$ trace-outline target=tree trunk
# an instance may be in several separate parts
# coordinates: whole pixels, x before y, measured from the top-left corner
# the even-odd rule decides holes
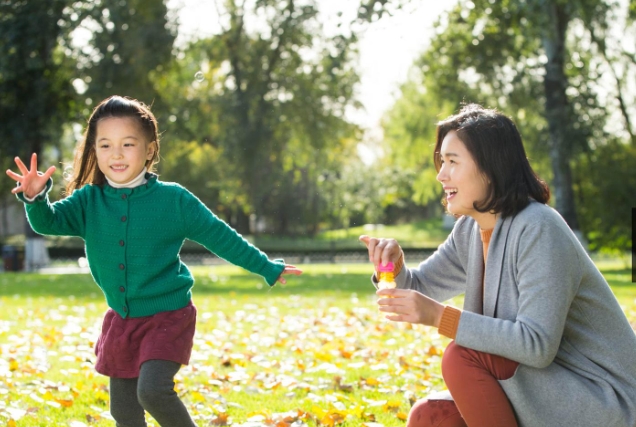
[[[565,46],[565,41],[569,17],[562,6],[553,1],[547,1],[544,6],[548,25],[544,27],[542,42],[547,58],[545,67],[546,73],[544,83],[544,87],[546,99],[545,110],[549,128],[549,144],[553,175],[553,186],[557,210],[573,230],[578,230],[579,226],[575,208],[575,203],[572,182],[572,175],[570,162],[572,142],[568,135],[568,129],[570,118],[566,90],[568,83],[564,70]]]

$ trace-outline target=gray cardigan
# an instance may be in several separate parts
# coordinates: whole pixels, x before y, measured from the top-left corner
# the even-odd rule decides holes
[[[490,241],[484,280],[482,244],[478,224],[470,217],[460,217],[448,238],[435,253],[416,268],[403,268],[396,280],[399,288],[414,289],[440,302],[465,292],[464,310],[460,318],[455,343],[468,348],[502,356],[521,363],[513,377],[500,383],[511,402],[520,425],[524,427],[636,427],[636,336],[607,283],[560,215],[550,207],[532,201],[529,206],[513,217],[498,220]],[[482,298],[482,280],[485,287]]]

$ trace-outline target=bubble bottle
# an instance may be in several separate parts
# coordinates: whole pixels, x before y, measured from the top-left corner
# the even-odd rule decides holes
[[[391,289],[396,288],[396,284],[394,278],[394,266],[393,262],[389,262],[384,265],[381,262],[378,267],[379,273],[378,289]]]

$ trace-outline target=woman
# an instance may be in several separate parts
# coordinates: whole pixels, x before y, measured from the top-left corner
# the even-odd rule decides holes
[[[499,112],[468,104],[457,114],[439,123],[434,154],[438,180],[444,187],[446,209],[458,219],[450,235],[434,254],[415,268],[405,268],[402,250],[396,240],[360,236],[368,248],[370,261],[377,265],[394,262],[397,289],[378,290],[380,298],[378,304],[389,320],[436,326],[440,333],[454,340],[446,349],[442,361],[442,374],[450,394],[417,401],[409,415],[407,427],[450,426],[547,426],[636,427],[636,336],[607,283],[565,222],[547,203],[550,196],[549,188],[533,171],[526,157],[520,134],[511,120]],[[463,311],[440,303],[463,292],[465,296]]]

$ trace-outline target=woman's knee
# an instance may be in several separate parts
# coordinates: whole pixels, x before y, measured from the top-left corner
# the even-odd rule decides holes
[[[442,375],[447,385],[450,380],[452,382],[461,368],[463,361],[463,348],[453,341],[445,348],[442,358],[441,365]]]
[[[423,399],[416,402],[411,409],[406,423],[406,427],[466,427],[456,406],[452,400],[431,400]]]

